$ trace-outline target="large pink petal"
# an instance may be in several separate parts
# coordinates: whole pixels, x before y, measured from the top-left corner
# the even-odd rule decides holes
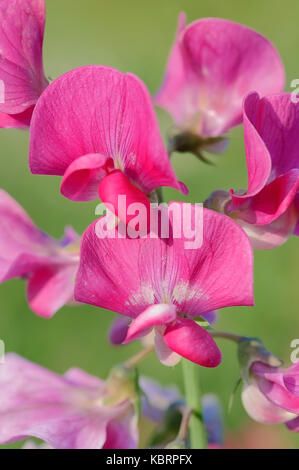
[[[194,321],[186,318],[182,318],[167,326],[164,335],[165,341],[169,348],[178,354],[193,362],[206,367],[215,367],[220,364],[222,357],[221,353],[211,335]]]
[[[176,317],[176,309],[175,305],[163,304],[150,305],[144,312],[143,312],[138,315],[133,321],[129,327],[125,341],[126,342],[132,341],[134,339],[138,338],[142,334],[147,334],[152,327],[158,325],[165,325],[170,322],[174,321]]]
[[[29,278],[27,289],[28,302],[32,311],[41,316],[47,318],[51,317],[62,307],[73,300],[75,277],[78,265],[75,261],[73,264],[71,264],[59,267],[55,266],[47,266],[36,269]]]
[[[105,238],[102,229],[102,220],[93,223],[84,234],[81,247],[81,261],[76,282],[75,295],[76,300],[97,305],[134,318],[149,306],[155,303],[171,303],[177,306],[177,311],[188,315],[197,316],[215,309],[235,305],[249,305],[253,304],[252,265],[252,250],[250,242],[243,230],[230,218],[209,210],[203,209],[203,237],[202,244],[192,249],[186,247],[184,243],[191,240],[183,233],[184,222],[183,218],[173,223],[173,233],[168,240],[147,237],[142,239],[120,238],[117,231],[114,238]],[[194,206],[175,202],[170,204],[171,210],[178,209],[181,215],[184,209],[190,209],[191,217],[196,215]],[[179,228],[181,237],[177,237]],[[200,221],[199,232],[202,226]]]
[[[44,0],[2,0],[0,4],[0,45],[1,51],[0,74],[0,78],[4,83],[4,102],[0,104],[0,112],[16,115],[23,112],[34,105],[42,92],[47,85],[47,81],[44,76],[42,57],[42,49],[45,20],[45,4]]]
[[[167,109],[179,125],[191,123],[197,127],[197,131],[203,136],[216,136],[225,132],[230,128],[242,122],[242,100],[250,91],[258,91],[262,96],[282,91],[285,80],[284,68],[278,53],[269,41],[261,35],[247,27],[230,21],[214,18],[207,18],[196,21],[184,29],[184,22],[182,17],[179,23],[179,29],[176,40],[171,53],[163,85],[156,98],[157,104]]]
[[[31,124],[30,159],[30,168],[33,173],[63,175],[71,163],[83,155],[100,154],[113,159],[115,168],[124,171],[125,175],[139,185],[145,193],[150,193],[155,187],[167,185],[181,190],[181,187],[175,176],[161,138],[158,125],[149,94],[143,83],[136,77],[130,74],[125,75],[111,68],[98,66],[87,66],[70,71],[53,82],[45,91],[39,100],[34,112]]]

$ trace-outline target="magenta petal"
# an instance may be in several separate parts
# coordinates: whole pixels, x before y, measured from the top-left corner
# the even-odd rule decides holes
[[[258,33],[247,27],[230,21],[214,18],[205,18],[194,22],[185,28],[184,23],[184,18],[180,17],[177,36],[170,55],[164,82],[156,98],[156,103],[170,112],[177,124],[183,127],[189,124],[192,128],[197,127],[197,132],[203,136],[216,136],[224,133],[232,127],[241,123],[242,119],[242,100],[249,92],[256,90],[262,95],[266,95],[279,92],[283,90],[285,79],[284,67],[277,51],[268,40]]]
[[[141,334],[147,334],[152,327],[158,325],[164,325],[175,320],[176,316],[176,308],[174,305],[162,304],[150,305],[144,312],[143,312],[138,315],[133,321],[129,327],[126,338],[124,342],[126,343],[141,336]]]
[[[98,189],[99,183],[104,176],[106,176],[107,172],[106,164],[108,159],[104,156],[99,154],[88,154],[90,155],[85,155],[73,161],[66,170],[61,183],[61,193],[68,198],[75,201],[86,201],[96,199],[98,196]]]
[[[130,74],[124,74],[111,68],[98,66],[87,66],[70,71],[53,82],[45,91],[39,100],[32,117],[30,141],[30,168],[33,173],[63,175],[72,162],[84,155],[93,154],[100,154],[114,160],[114,168],[122,171],[147,194],[159,186],[170,186],[180,190],[181,186],[177,180],[162,140],[150,96],[144,84],[136,77]]]
[[[0,78],[4,83],[4,103],[0,103],[0,112],[15,115],[22,113],[34,105],[42,92],[47,85],[47,81],[44,76],[42,57],[42,49],[45,20],[45,4],[44,0],[2,0],[0,4],[0,47],[1,51],[0,74]],[[12,127],[12,121],[7,125],[2,127]]]
[[[167,326],[164,335],[165,341],[169,348],[185,358],[197,364],[207,367],[215,367],[220,364],[222,357],[221,353],[213,338],[205,329],[201,327],[195,322],[193,320],[182,318],[172,324]]]

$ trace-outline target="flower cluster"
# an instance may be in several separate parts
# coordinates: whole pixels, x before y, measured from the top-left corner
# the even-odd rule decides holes
[[[184,14],[180,15],[176,38],[170,54],[163,84],[153,100],[141,78],[101,65],[91,65],[72,70],[49,83],[43,71],[42,51],[45,16],[45,0],[1,0],[0,5],[0,77],[5,97],[0,106],[0,127],[5,128],[28,128],[30,134],[29,165],[32,174],[61,176],[61,194],[72,201],[101,200],[107,212],[89,226],[81,237],[69,226],[61,240],[56,240],[39,230],[18,203],[4,191],[0,190],[0,282],[17,277],[26,279],[29,306],[38,315],[51,318],[63,305],[79,302],[95,305],[121,315],[110,332],[111,343],[122,345],[139,338],[155,351],[162,364],[172,367],[182,358],[197,365],[216,368],[221,361],[221,353],[214,338],[213,324],[216,310],[231,306],[253,305],[253,248],[268,249],[282,244],[293,234],[299,235],[299,107],[288,93],[283,93],[285,72],[278,52],[266,38],[243,25],[220,19],[201,19],[187,26]],[[103,381],[78,369],[71,369],[62,377],[15,355],[9,353],[0,369],[0,444],[32,436],[40,438],[53,448],[136,448],[138,444],[138,401],[142,401],[142,413],[161,423],[173,411],[184,417],[178,435],[166,427],[171,446],[191,444],[184,427],[193,411],[176,390],[161,391],[158,385],[145,378],[136,381],[134,359],[112,370],[107,380]],[[187,195],[188,189],[176,176],[170,157],[172,152],[191,152],[205,161],[205,154],[223,152],[227,146],[229,129],[243,124],[248,174],[248,190],[217,190],[208,197],[199,214],[196,205],[179,202],[161,203],[161,187],[169,186]],[[284,371],[259,361],[248,365],[242,400],[250,415],[262,422],[286,422],[290,430],[298,431],[299,398],[298,365]],[[164,107],[173,118],[174,126],[168,137],[168,149],[164,146],[153,104]],[[199,246],[188,245],[199,229],[201,234]],[[196,229],[185,231],[187,215]],[[221,445],[221,438],[210,439],[210,447]],[[155,230],[148,222],[154,214],[156,218]],[[161,214],[166,207],[167,227]]]

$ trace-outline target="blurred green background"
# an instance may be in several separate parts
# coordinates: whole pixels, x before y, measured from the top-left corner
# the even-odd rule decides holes
[[[188,22],[207,16],[222,17],[248,25],[268,37],[277,47],[283,59],[287,73],[287,90],[292,79],[299,78],[298,26],[299,4],[297,0],[253,0],[249,2],[233,0],[153,0],[149,2],[137,0],[116,0],[109,2],[102,0],[48,0],[47,5],[47,20],[44,47],[45,74],[53,79],[72,68],[89,64],[103,64],[134,73],[143,79],[153,94],[160,85],[168,52],[174,37],[178,13],[183,10],[187,13]],[[72,366],[78,366],[91,373],[105,377],[112,365],[128,357],[140,348],[138,342],[118,349],[108,345],[107,330],[114,316],[111,312],[89,306],[65,307],[50,320],[40,319],[28,309],[25,297],[25,284],[20,280],[12,280],[0,286],[1,313],[0,318],[0,338],[5,341],[7,351],[14,351],[27,358],[60,373]],[[291,340],[299,337],[298,294],[299,256],[299,241],[294,237],[286,244],[272,252],[255,252],[255,308],[228,308],[222,311],[219,328],[242,334],[259,336],[271,351],[284,359],[286,364],[290,363]],[[1,186],[22,204],[39,227],[54,236],[61,237],[65,225],[70,224],[80,233],[93,221],[96,203],[74,203],[59,195],[60,178],[30,175],[27,162],[28,134],[22,131],[0,130],[1,160]],[[247,177],[241,127],[231,132],[230,146],[214,167],[202,164],[189,154],[174,154],[173,163],[178,177],[189,186],[190,194],[185,200],[201,202],[215,189],[246,188]],[[243,410],[238,393],[232,411],[227,412],[229,398],[238,376],[235,346],[221,341],[224,362],[215,370],[201,369],[202,391],[218,393],[224,408],[227,432],[236,432],[251,422]],[[181,367],[166,368],[153,356],[142,364],[140,371],[159,380],[164,384],[175,383],[182,387]],[[275,427],[281,435],[280,445],[299,448],[299,435],[287,432],[281,424]],[[164,136],[172,122],[165,112],[157,110]],[[180,194],[171,190],[165,190],[166,199],[180,199]],[[268,427],[260,426],[261,436],[267,435]]]

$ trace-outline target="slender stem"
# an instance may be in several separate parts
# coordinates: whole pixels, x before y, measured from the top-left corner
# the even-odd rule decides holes
[[[191,449],[202,449],[206,448],[207,439],[205,427],[203,422],[202,413],[200,382],[199,374],[200,366],[184,359],[182,361],[184,384],[187,405],[193,412],[190,418],[189,424],[190,446]]]
[[[243,336],[240,336],[232,333],[226,332],[221,332],[217,331],[209,330],[209,334],[210,332],[211,336],[226,339],[239,343],[245,339],[247,339]]]
[[[122,364],[126,367],[126,368],[131,369],[135,368],[139,363],[140,362],[151,353],[153,352],[155,348],[154,346],[150,346],[140,351],[135,355],[130,358]]]
[[[193,410],[187,406],[188,407],[184,407],[182,411],[182,418],[178,434],[176,439],[180,441],[186,441],[188,433],[190,419],[192,414]]]

